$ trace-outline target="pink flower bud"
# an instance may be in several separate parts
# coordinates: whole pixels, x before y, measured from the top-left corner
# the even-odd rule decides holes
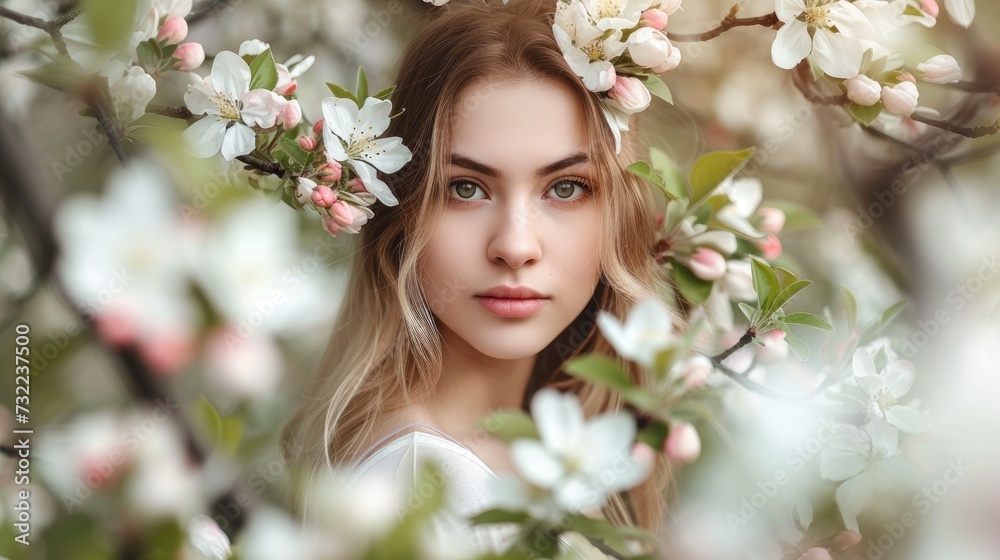
[[[666,26],[668,21],[668,16],[664,11],[655,8],[651,8],[642,12],[640,18],[640,25],[654,28],[654,29],[662,31]]]
[[[160,29],[157,36],[158,41],[166,41],[168,45],[178,44],[187,36],[188,30],[188,26],[186,20],[181,17],[171,17],[166,20]]]
[[[682,422],[674,422],[670,427],[669,433],[664,443],[664,451],[669,459],[682,463],[689,463],[697,459],[701,451],[701,443],[699,435],[696,429],[690,423]]]
[[[638,464],[650,469],[654,466],[656,459],[656,451],[648,445],[638,441],[633,444],[631,455],[633,460]]]
[[[334,236],[341,230],[343,226],[336,222],[332,217],[328,216],[323,216],[323,226],[325,230],[329,233]]]
[[[799,557],[799,560],[832,560],[832,557],[828,549],[820,547],[811,547],[803,555]]]
[[[699,247],[691,257],[688,263],[691,270],[700,279],[712,281],[720,279],[726,274],[726,260],[718,251],[704,247]]]
[[[882,88],[881,99],[884,109],[893,114],[908,116],[913,113],[918,103],[919,93],[915,84],[908,81],[903,81],[890,88],[886,86]]]
[[[286,96],[289,95],[295,91],[297,87],[297,82],[290,77],[289,69],[283,64],[276,64],[275,66],[278,74],[278,80],[273,90],[280,95]]]
[[[916,79],[911,73],[907,72],[903,72],[896,78],[901,82],[905,81],[916,84]]]
[[[201,43],[191,42],[180,44],[171,56],[179,60],[173,66],[176,70],[189,71],[196,69],[204,62],[205,53]]]
[[[766,233],[771,234],[776,234],[780,232],[785,224],[786,218],[785,213],[778,209],[769,207],[762,207],[756,213],[763,218],[761,225],[761,229]]]
[[[312,128],[313,132],[317,134],[318,134],[322,133],[325,120],[323,119],[319,119],[319,120],[315,122]]]
[[[929,15],[935,19],[938,15],[940,10],[936,0],[922,0],[922,10]]]
[[[639,112],[645,109],[649,106],[651,99],[651,94],[642,81],[636,78],[624,76],[617,76],[614,87],[608,92],[608,96],[615,101],[629,114]]]
[[[681,377],[683,378],[685,386],[691,388],[698,388],[704,385],[713,369],[712,361],[708,357],[698,354],[688,359],[681,364]]]
[[[765,258],[769,260],[773,260],[781,255],[783,250],[782,246],[778,237],[773,234],[769,234],[765,240],[757,242],[757,246],[762,252]]]
[[[338,200],[329,207],[330,209],[331,216],[336,222],[342,226],[351,226],[354,220],[354,216],[349,205],[345,202],[341,200]]]
[[[949,55],[937,55],[918,65],[916,71],[922,75],[922,79],[927,82],[942,84],[955,83],[961,80],[963,73],[955,58]]]
[[[342,165],[336,161],[329,161],[317,169],[317,173],[324,182],[334,183],[340,181],[342,174]]]
[[[846,551],[860,544],[862,536],[859,532],[851,530],[852,531],[841,531],[836,535],[834,543],[834,548],[839,551]]]
[[[368,192],[363,182],[360,178],[356,177],[348,181],[348,187],[354,192]]]
[[[349,229],[350,233],[358,233],[360,227],[367,223],[369,218],[367,213],[358,207],[351,205],[349,207],[352,213],[352,222]]]
[[[317,146],[317,142],[315,138],[306,136],[300,136],[297,140],[300,147],[304,150],[308,152],[312,152]]]
[[[863,74],[845,80],[844,83],[847,89],[847,97],[852,101],[863,106],[871,106],[875,104],[880,100],[881,92],[881,85],[876,81]]]
[[[319,185],[312,191],[311,199],[316,206],[323,207],[329,207],[338,200],[336,193],[329,187],[325,185]]]
[[[277,122],[280,123],[285,130],[289,130],[296,127],[302,121],[302,112],[298,101],[293,99],[287,102],[280,112],[278,116]]]

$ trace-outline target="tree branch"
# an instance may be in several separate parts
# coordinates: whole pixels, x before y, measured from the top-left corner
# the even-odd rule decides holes
[[[939,84],[963,91],[975,93],[1000,93],[1000,84],[988,82],[959,81],[959,82],[947,84]]]
[[[50,21],[45,20],[17,12],[6,7],[0,6],[0,16],[20,24],[37,28],[44,31],[50,35],[57,51],[62,54],[68,56],[68,51],[65,42],[62,37],[61,28],[76,18],[81,12],[78,8],[66,14]]]
[[[668,38],[672,41],[677,42],[697,42],[710,40],[733,28],[755,26],[773,27],[781,23],[775,12],[761,16],[744,18],[737,18],[736,15],[740,5],[734,5],[727,16],[723,19],[719,26],[711,30],[699,33],[684,34],[672,33],[667,33]]]
[[[720,363],[734,353],[752,342],[756,338],[756,334],[752,329],[748,329],[735,345],[725,350],[712,358],[712,360]]]
[[[274,175],[280,178],[285,176],[285,171],[278,162],[268,161],[249,155],[245,155],[243,156],[237,156],[236,159],[246,164],[245,169],[256,169],[268,174]]]
[[[185,120],[193,118],[194,116],[187,107],[172,107],[156,105],[148,105],[145,112]]]
[[[943,120],[934,119],[917,113],[910,114],[912,120],[919,122],[957,134],[970,138],[979,138],[985,136],[996,134],[1000,129],[1000,118],[990,126],[968,127],[955,125]]]

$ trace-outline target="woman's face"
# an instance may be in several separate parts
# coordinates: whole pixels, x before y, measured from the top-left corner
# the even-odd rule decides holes
[[[517,359],[536,355],[578,316],[593,295],[601,274],[598,253],[602,216],[591,189],[593,174],[582,111],[569,87],[552,81],[522,81],[510,83],[491,83],[469,88],[460,104],[452,135],[450,182],[445,185],[447,201],[441,220],[437,223],[421,262],[421,283],[432,312],[437,318],[445,346],[466,344],[485,355],[500,359]],[[533,294],[489,293],[504,287],[529,289]]]

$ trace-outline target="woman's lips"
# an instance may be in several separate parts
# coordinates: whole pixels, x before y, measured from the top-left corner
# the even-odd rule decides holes
[[[478,303],[488,311],[501,317],[518,318],[528,317],[542,308],[548,302],[547,298],[504,298],[485,296],[474,296]]]

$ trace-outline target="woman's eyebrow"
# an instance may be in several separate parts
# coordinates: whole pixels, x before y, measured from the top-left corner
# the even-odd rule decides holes
[[[452,164],[487,175],[494,178],[503,178],[502,171],[468,157],[457,153],[452,153],[450,157]],[[577,152],[540,168],[535,173],[535,178],[540,178],[575,164],[588,161],[589,159],[588,155],[583,152]]]

